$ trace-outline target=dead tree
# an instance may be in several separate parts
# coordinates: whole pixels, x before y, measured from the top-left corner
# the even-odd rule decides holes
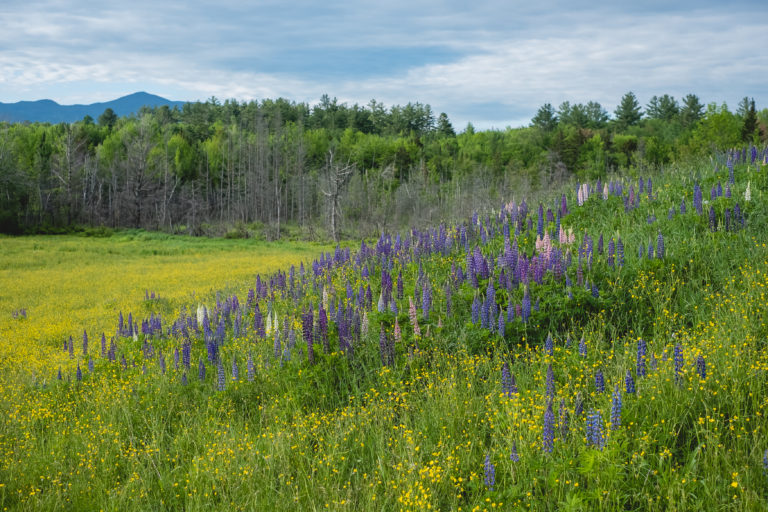
[[[354,171],[355,165],[348,162],[342,165],[335,161],[335,152],[332,148],[328,153],[326,161],[325,172],[327,184],[327,188],[321,189],[328,201],[328,205],[330,210],[330,223],[331,233],[334,241],[338,243],[338,219],[341,214],[340,205],[340,199],[342,194]]]

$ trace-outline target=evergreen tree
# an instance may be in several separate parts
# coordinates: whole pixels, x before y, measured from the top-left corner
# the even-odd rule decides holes
[[[741,131],[741,137],[743,142],[750,142],[757,126],[757,115],[754,98],[744,97],[739,105],[738,114],[743,120],[743,123]]]
[[[665,94],[661,97],[653,96],[646,108],[646,113],[649,119],[659,119],[667,121],[673,120],[679,113],[679,106],[674,97],[667,94]]]
[[[683,100],[683,105],[680,111],[680,120],[684,126],[689,126],[699,121],[703,116],[704,107],[700,102],[698,97],[694,94],[687,94]]]
[[[440,136],[447,137],[454,137],[455,133],[454,129],[446,113],[443,112],[439,114],[437,122],[437,131]]]
[[[550,103],[546,103],[539,108],[532,120],[532,125],[541,129],[546,132],[550,132],[557,126],[558,118],[554,109]]]
[[[609,118],[607,111],[602,107],[600,103],[594,101],[590,101],[583,108],[586,118],[586,126],[590,128],[597,129],[605,127]]]
[[[110,108],[106,108],[104,112],[99,116],[98,121],[99,125],[108,127],[111,130],[116,123],[118,118],[114,111]]]
[[[642,116],[640,105],[634,93],[630,91],[623,96],[620,103],[614,112],[617,126],[622,129],[638,124]]]

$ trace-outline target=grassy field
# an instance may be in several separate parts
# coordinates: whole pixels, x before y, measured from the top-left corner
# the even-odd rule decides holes
[[[22,510],[509,510],[764,510],[768,501],[768,420],[768,372],[766,172],[747,155],[732,155],[643,177],[616,177],[544,205],[515,205],[458,226],[381,240],[348,255],[344,250],[291,273],[266,276],[319,252],[319,247],[169,238],[142,234],[104,239],[62,238],[0,239],[1,369],[0,506]],[[119,311],[148,326],[136,335],[116,328]],[[151,327],[148,318],[162,313],[162,327]],[[145,290],[161,298],[145,300]]]

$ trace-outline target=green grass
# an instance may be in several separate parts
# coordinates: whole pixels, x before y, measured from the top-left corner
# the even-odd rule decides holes
[[[144,233],[117,233],[107,238],[3,238],[2,274],[3,354],[0,377],[3,421],[0,425],[0,505],[18,510],[219,510],[460,510],[763,510],[768,499],[768,477],[763,467],[768,396],[767,312],[766,171],[738,164],[731,197],[707,202],[704,216],[696,215],[692,202],[693,183],[701,183],[705,200],[719,179],[725,187],[728,174],[705,163],[653,173],[654,195],[626,212],[621,198],[592,198],[580,207],[568,191],[569,212],[561,224],[577,233],[567,273],[573,287],[547,274],[541,284],[530,284],[531,296],[541,304],[528,323],[510,322],[503,336],[471,323],[470,306],[475,297],[484,298],[487,282],[455,284],[452,265],[466,269],[466,253],[457,238],[447,254],[415,254],[412,250],[393,260],[392,278],[402,271],[405,287],[398,314],[377,311],[383,260],[373,255],[342,265],[318,279],[296,273],[293,292],[276,289],[258,302],[262,313],[273,307],[282,333],[277,357],[272,334],[263,340],[253,333],[253,306],[240,312],[249,332],[233,336],[234,315],[225,320],[227,338],[220,348],[226,388],[217,391],[216,365],[209,363],[202,334],[192,331],[192,369],[174,368],[174,351],[182,346],[182,336],[117,337],[118,361],[109,361],[98,353],[97,325],[107,325],[113,335],[117,310],[130,306],[139,320],[161,311],[166,329],[185,304],[193,316],[199,301],[214,309],[216,288],[221,302],[236,292],[242,306],[255,272],[270,273],[323,248],[288,244],[266,245],[247,240],[191,239]],[[308,363],[300,316],[311,304],[316,316],[324,288],[331,303],[347,297],[347,284],[356,293],[360,286],[372,288],[372,308],[367,310],[368,329],[354,345],[354,356],[340,351],[336,321],[329,322],[329,354],[317,340],[314,366]],[[60,276],[86,266],[61,296],[88,289],[88,277],[110,261],[123,269],[144,268],[154,273],[154,289],[169,302],[143,300],[145,285],[120,288],[138,274],[111,279],[115,289],[98,300],[116,301],[73,319],[80,302],[68,298],[50,310],[41,307],[44,272],[56,267]],[[625,266],[609,268],[606,254],[593,254],[591,269],[584,261],[584,278],[599,287],[599,297],[576,284],[579,246],[584,236],[620,239],[625,245]],[[432,285],[433,307],[428,319],[417,313],[423,336],[415,337],[407,309],[420,274]],[[552,405],[557,429],[551,454],[542,450],[547,366],[552,365],[555,383]],[[744,229],[710,231],[706,211],[712,204],[720,217],[738,201],[746,217]],[[585,415],[596,410],[604,421],[605,448],[599,450],[585,441]],[[391,341],[396,320],[402,330],[394,365],[381,366],[380,328]],[[469,243],[495,259],[505,246],[499,233],[483,245],[475,228]],[[667,250],[663,259],[638,258],[637,251],[663,233]],[[508,290],[496,284],[497,301],[505,308],[523,300],[523,285]],[[507,362],[520,392],[509,398],[501,393],[501,368]],[[647,376],[636,375],[638,337],[648,342]],[[621,426],[610,425],[612,394],[617,385],[622,397]],[[250,285],[212,275],[222,265],[249,277]],[[517,242],[531,257],[535,240],[535,232],[522,231]],[[486,486],[483,464],[487,455],[495,466],[495,486]],[[70,334],[75,340],[75,357],[71,360],[60,344]],[[624,378],[628,369],[635,377],[637,393],[625,393]],[[83,327],[92,337],[88,356],[83,356],[80,344]],[[606,392],[597,393],[593,378],[599,368],[605,376]],[[10,312],[28,304],[29,318],[11,320]],[[676,374],[673,351],[679,343],[685,362]],[[452,315],[447,312],[446,284],[452,282]],[[54,326],[23,331],[38,318]],[[706,378],[697,375],[697,357],[706,361]],[[555,338],[552,355],[542,345],[549,333]],[[562,431],[561,407],[569,416],[569,429]],[[254,361],[253,380],[246,378],[248,357]],[[206,364],[205,381],[198,380],[197,364]],[[743,194],[749,180],[753,199],[744,203]],[[144,357],[145,342],[153,344],[155,355]],[[93,374],[86,370],[89,357],[96,363]],[[298,343],[285,353],[291,335]],[[372,277],[362,278],[361,267],[366,266]],[[232,380],[233,359],[240,379]],[[509,459],[515,445],[520,461]],[[678,214],[684,197],[688,213]],[[161,372],[160,350],[168,368]],[[578,353],[583,338],[587,357]],[[76,380],[77,364],[85,376]]]

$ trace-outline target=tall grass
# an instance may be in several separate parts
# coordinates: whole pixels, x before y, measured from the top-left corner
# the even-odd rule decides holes
[[[237,242],[197,242],[186,239],[96,240],[65,239],[50,246],[40,267],[28,255],[49,239],[4,239],[3,298],[2,423],[0,427],[0,504],[14,509],[197,510],[460,510],[760,510],[766,507],[768,480],[764,466],[767,392],[766,309],[768,265],[765,170],[746,163],[735,165],[731,197],[708,198],[711,186],[726,185],[729,173],[722,160],[717,171],[713,164],[674,168],[653,176],[653,194],[639,195],[637,177],[621,179],[625,196],[632,184],[639,204],[625,211],[623,197],[594,195],[579,207],[571,190],[562,226],[575,230],[576,244],[554,244],[573,257],[566,270],[571,286],[549,274],[528,289],[539,306],[526,324],[515,318],[500,335],[471,321],[471,303],[484,297],[488,280],[458,282],[451,266],[468,271],[460,230],[449,230],[452,250],[426,251],[413,235],[411,248],[389,259],[371,248],[360,259],[336,264],[316,277],[309,265],[284,288],[276,282],[249,304],[239,279],[289,266],[288,258],[307,259],[297,246],[244,246]],[[300,315],[312,306],[315,318],[325,290],[329,303],[358,303],[357,289],[371,285],[372,304],[357,311],[368,319],[368,332],[354,337],[353,355],[339,346],[339,323],[330,320],[328,353],[319,338],[314,344],[315,364],[309,364]],[[213,332],[220,320],[227,330],[216,362],[209,361],[203,328],[191,329],[191,369],[172,361],[185,339],[167,328],[184,303],[190,316],[201,301],[209,307]],[[127,365],[99,356],[96,336],[103,328],[111,338],[118,310],[144,318],[161,311],[165,323],[162,334],[115,337],[119,353]],[[597,296],[577,284],[578,248],[585,236],[624,241],[625,265],[609,267],[607,253],[593,252],[591,269],[583,259],[583,278],[597,286]],[[469,226],[469,247],[495,258],[505,249],[500,221]],[[398,312],[377,309],[382,270],[391,260],[393,279],[402,271],[405,295],[396,300]],[[415,335],[408,313],[409,300],[428,281],[434,301],[428,319],[418,310],[421,336]],[[255,303],[263,314],[277,312],[280,344],[276,351],[273,330],[263,339],[253,329]],[[45,309],[45,274],[53,265],[64,287],[50,300],[59,306]],[[521,303],[525,286],[495,287],[502,308]],[[523,229],[516,238],[521,250],[534,254],[536,205],[528,205],[534,215],[533,230]],[[666,249],[662,258],[637,257],[638,247],[656,243],[662,232]],[[724,214],[739,202],[746,225],[723,230]],[[586,416],[600,417],[604,445],[589,443]],[[551,453],[545,450],[544,416],[550,400],[554,417]],[[695,182],[705,191],[704,215],[697,214],[691,201]],[[518,392],[502,393],[502,366],[507,362]],[[395,345],[394,365],[380,354],[380,343]],[[646,342],[645,375],[638,371],[638,344]],[[711,231],[707,211],[713,205],[722,228]],[[225,367],[225,390],[217,391],[217,364]],[[238,311],[249,328],[245,334],[233,332]],[[91,335],[91,350],[82,356],[82,328]],[[72,334],[76,353],[72,359],[61,345]],[[225,302],[237,293],[239,306],[228,315]],[[27,306],[28,319],[12,319],[10,312]],[[169,303],[142,300],[145,288]],[[493,227],[497,234],[481,242],[480,229]],[[595,388],[597,370],[604,374],[605,392]],[[551,365],[553,394],[547,397],[547,373]],[[402,341],[393,341],[395,320],[402,329]],[[198,362],[206,365],[206,379],[198,380]],[[635,381],[635,392],[627,392],[627,371]],[[751,201],[743,201],[747,182],[751,182]],[[252,381],[247,376],[248,358],[254,363]],[[250,262],[257,250],[267,263]],[[452,288],[450,316],[445,286]],[[114,296],[114,303],[86,308]],[[616,388],[623,408],[614,409]],[[233,380],[232,362],[239,368],[239,379]],[[554,339],[551,351],[544,344],[548,334]],[[213,287],[228,288],[213,299]],[[28,328],[39,317],[46,325]]]

